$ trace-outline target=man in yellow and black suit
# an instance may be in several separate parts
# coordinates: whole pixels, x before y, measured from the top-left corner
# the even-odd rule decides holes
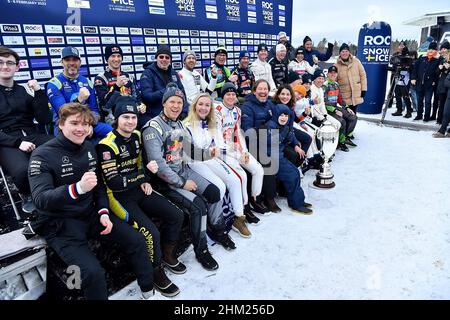
[[[115,120],[113,124],[114,130],[99,142],[97,149],[101,165],[102,176],[107,187],[110,208],[120,218],[126,221],[146,238],[148,253],[154,268],[154,284],[156,289],[166,296],[172,297],[179,293],[179,288],[168,279],[162,266],[162,262],[174,273],[180,274],[186,272],[186,267],[174,257],[173,250],[179,236],[184,216],[183,212],[161,195],[153,190],[145,173],[141,157],[141,133],[136,130],[138,113],[136,100],[129,96],[122,96],[117,99],[114,111]],[[162,219],[161,233],[162,253],[160,243],[160,233],[149,217],[153,216]],[[159,170],[155,161],[150,161],[147,167],[153,174]]]

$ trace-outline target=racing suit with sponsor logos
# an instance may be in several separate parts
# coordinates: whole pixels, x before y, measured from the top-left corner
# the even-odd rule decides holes
[[[97,149],[104,181],[106,185],[110,209],[120,218],[125,221],[142,234],[146,240],[148,253],[154,266],[160,266],[161,260],[160,233],[149,217],[157,217],[162,219],[161,241],[166,244],[175,245],[179,236],[183,219],[183,212],[154,190],[150,195],[146,195],[141,189],[141,184],[149,181],[145,174],[142,161],[141,136],[139,131],[135,130],[129,138],[125,138],[114,130],[98,143]]]
[[[34,224],[35,232],[44,237],[48,245],[53,248],[66,264],[79,266],[81,273],[81,286],[87,299],[107,299],[108,295],[104,270],[95,256],[90,250],[88,244],[88,238],[100,238],[117,243],[126,254],[132,265],[142,291],[149,291],[153,289],[152,265],[148,258],[145,241],[133,228],[115,216],[109,214],[108,200],[102,180],[98,179],[97,185],[90,191],[86,192],[82,190],[80,181],[86,172],[95,172],[98,178],[100,173],[97,164],[97,156],[94,146],[87,141],[80,145],[74,143],[68,139],[61,133],[55,138],[35,150],[32,154],[28,173],[33,199],[39,214],[38,219]],[[106,228],[100,222],[100,218],[105,214],[109,216],[113,226],[110,233],[105,235],[99,234]]]
[[[207,217],[213,229],[218,230],[225,230],[225,225],[221,205],[220,192],[218,188],[189,167],[188,162],[191,162],[184,153],[184,148],[188,149],[192,147],[189,134],[183,125],[179,120],[175,121],[168,119],[163,112],[160,115],[150,120],[143,128],[144,149],[146,153],[147,161],[155,160],[159,168],[157,174],[158,177],[169,185],[169,190],[164,194],[173,202],[177,205],[186,209],[190,215],[191,230],[193,239],[194,251],[198,254],[207,249],[206,235]],[[190,191],[183,189],[184,186],[189,179],[196,183],[197,187],[196,191]]]

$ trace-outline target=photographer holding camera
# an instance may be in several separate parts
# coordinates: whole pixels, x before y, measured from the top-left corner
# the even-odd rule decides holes
[[[403,108],[403,100],[406,106],[406,114],[403,116],[406,118],[411,118],[413,109],[412,109],[410,96],[409,95],[410,78],[410,74],[412,70],[412,58],[409,54],[408,48],[401,42],[399,46],[401,49],[400,54],[398,51],[391,57],[390,61],[390,65],[388,66],[388,70],[393,72],[391,80],[391,85],[395,86],[389,90],[394,90],[395,97],[397,110],[392,116],[401,116]],[[392,103],[392,99],[389,102],[390,106]],[[392,93],[388,96],[392,97]]]

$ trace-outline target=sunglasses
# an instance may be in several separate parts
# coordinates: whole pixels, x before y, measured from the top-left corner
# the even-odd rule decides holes
[[[165,60],[170,60],[170,56],[166,55],[158,55],[158,59]]]

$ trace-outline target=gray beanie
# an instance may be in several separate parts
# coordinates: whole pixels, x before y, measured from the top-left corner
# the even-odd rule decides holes
[[[176,83],[172,82],[171,82],[167,84],[165,91],[163,95],[162,103],[164,104],[169,98],[173,96],[177,96],[183,99],[184,102],[184,96],[183,91],[179,89]]]
[[[192,50],[186,50],[184,53],[183,58],[183,62],[185,62],[186,58],[191,55],[194,55],[192,56],[196,57],[196,53]]]

